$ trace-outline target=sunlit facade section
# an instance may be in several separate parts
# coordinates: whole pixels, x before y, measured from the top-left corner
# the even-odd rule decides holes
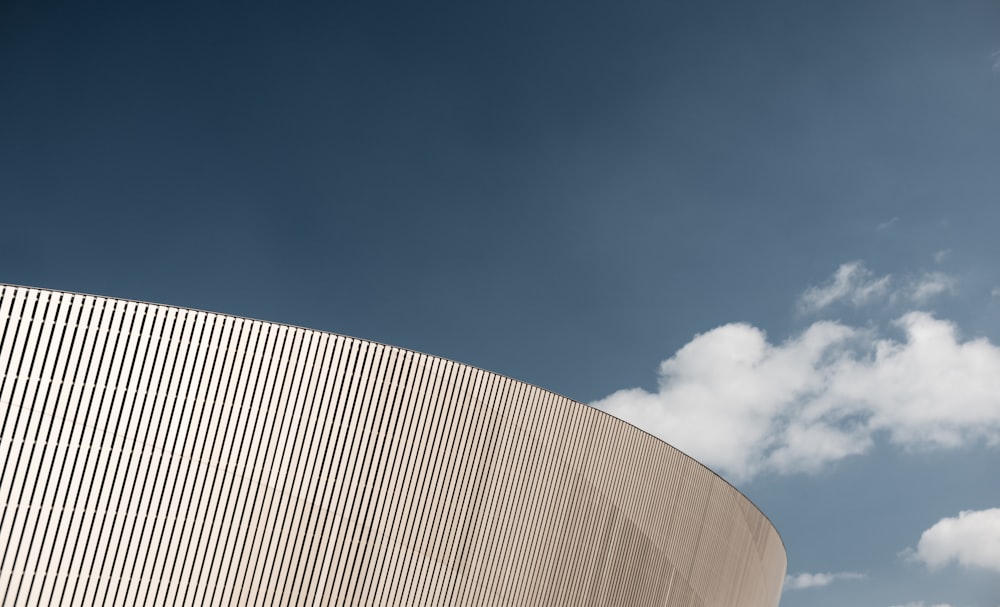
[[[404,605],[776,607],[787,562],[779,536],[760,510],[717,475],[665,443],[593,408],[508,378],[433,356],[334,334],[195,310],[32,288],[0,286],[0,500],[0,605]]]

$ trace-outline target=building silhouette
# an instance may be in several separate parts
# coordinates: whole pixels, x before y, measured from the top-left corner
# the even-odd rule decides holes
[[[0,605],[576,605],[776,607],[787,563],[782,542],[770,522],[747,498],[711,471],[671,446],[598,410],[530,385],[452,361],[355,338],[202,311],[41,289],[0,285],[0,500]]]

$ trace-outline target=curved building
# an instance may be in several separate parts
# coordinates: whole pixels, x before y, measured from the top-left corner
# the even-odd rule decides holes
[[[0,288],[0,547],[0,605],[432,605],[776,607],[787,562],[782,543],[768,520],[743,495],[703,466],[657,439],[595,409],[520,382],[452,361],[349,337],[202,311],[7,285]]]

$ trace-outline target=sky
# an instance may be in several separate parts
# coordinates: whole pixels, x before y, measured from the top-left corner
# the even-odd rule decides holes
[[[1000,3],[994,1],[686,2],[511,0],[504,2],[61,2],[6,0],[0,14],[0,282],[166,303],[333,331],[439,355],[518,378],[604,409],[678,446],[729,479],[772,519],[787,547],[790,568],[781,607],[1000,607],[1000,249]]]

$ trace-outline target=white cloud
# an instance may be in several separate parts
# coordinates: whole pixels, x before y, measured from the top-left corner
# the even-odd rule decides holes
[[[893,304],[924,304],[934,296],[946,293],[955,294],[956,282],[954,278],[942,272],[927,272],[897,281],[890,275],[878,276],[858,261],[842,264],[822,285],[809,287],[798,299],[798,310],[803,313],[815,313],[838,303],[844,303],[857,308],[881,300]]]
[[[991,291],[991,296],[994,297],[1000,297],[1000,287],[993,287]]]
[[[934,253],[933,257],[935,262],[939,264],[943,263],[950,255],[951,251],[947,249],[943,249],[945,250],[940,250]]]
[[[922,533],[913,558],[922,562],[933,570],[954,562],[965,568],[980,568],[1000,572],[1000,507],[977,511],[961,511],[957,517],[944,518]]]
[[[993,61],[992,70],[996,73],[1000,73],[1000,49],[999,51],[994,52],[991,57]]]
[[[904,335],[898,340],[835,322],[819,321],[782,343],[772,344],[760,328],[735,322],[700,334],[660,365],[658,388],[652,392],[637,388],[617,391],[593,405],[644,429],[688,453],[737,483],[763,472],[791,473],[815,471],[827,463],[867,451],[878,435],[905,448],[952,448],[978,441],[1000,446],[1000,348],[983,338],[961,341],[953,324],[922,312],[909,312],[894,322]]]
[[[863,574],[851,572],[840,572],[836,573],[803,573],[786,576],[784,587],[787,589],[801,589],[826,586],[837,580],[863,579],[867,577]]]
[[[954,293],[955,287],[955,281],[952,277],[940,272],[930,272],[922,275],[910,283],[905,290],[905,296],[915,303],[923,303],[930,298],[936,295],[944,293]]]
[[[888,293],[890,275],[877,277],[858,260],[841,265],[823,285],[810,287],[800,296],[798,304],[801,312],[816,312],[838,302],[845,302],[855,306],[861,306]]]

